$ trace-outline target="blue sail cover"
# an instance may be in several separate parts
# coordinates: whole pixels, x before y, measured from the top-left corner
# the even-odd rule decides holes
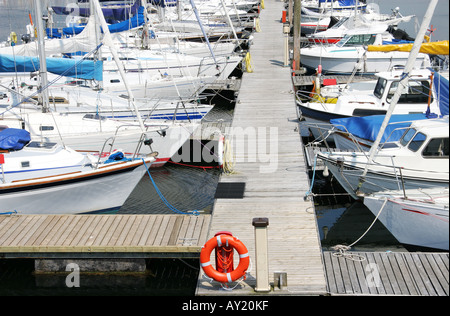
[[[110,33],[115,33],[125,31],[143,25],[145,22],[144,12],[144,8],[142,5],[140,8],[139,6],[138,14],[128,20],[119,23],[113,24],[108,26]]]
[[[330,120],[330,123],[340,130],[345,132],[347,131],[357,137],[371,141],[375,141],[386,115],[374,115],[372,116],[343,118]],[[392,115],[388,125],[380,142],[393,141],[398,141],[404,133],[405,129],[411,125],[411,121],[416,120],[423,120],[428,118],[426,114],[407,114],[403,115]]]
[[[108,26],[110,33],[115,33],[129,30],[135,28],[144,24],[145,23],[144,10],[144,6],[139,7],[136,15],[129,19],[118,23],[112,24]],[[46,30],[48,38],[60,38],[64,35],[66,37],[75,35],[80,33],[84,30],[84,26],[79,27],[69,27],[63,28],[61,33],[57,28],[49,29],[48,27]]]
[[[436,98],[438,102],[441,114],[441,115],[446,116],[444,115],[449,115],[449,80],[443,77],[443,76],[436,72],[434,72],[433,82],[433,86],[436,94]]]
[[[141,0],[136,0],[133,6],[129,7],[128,5],[121,7],[108,8],[108,6],[103,4],[106,2],[102,3],[102,11],[104,15],[105,19],[108,23],[116,23],[119,21],[123,21],[128,19],[132,16],[135,15],[141,3]],[[86,17],[90,16],[90,8],[77,8],[76,10],[72,7],[52,6],[52,8],[56,14],[61,15],[66,15],[75,14],[79,16]]]
[[[103,61],[79,60],[63,58],[46,58],[48,72],[55,74],[73,78],[102,81],[103,79]],[[0,73],[3,72],[13,73],[18,72],[34,72],[40,69],[39,57],[18,56],[8,55],[0,55]]]
[[[8,128],[0,131],[0,150],[20,150],[31,140],[29,132],[22,129]]]

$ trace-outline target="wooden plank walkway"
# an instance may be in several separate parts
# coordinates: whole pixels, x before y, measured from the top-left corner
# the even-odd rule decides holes
[[[223,291],[219,283],[211,282],[200,274],[196,292],[198,296],[215,295],[255,295],[255,248],[253,218],[260,217],[269,217],[268,235],[269,243],[269,279],[273,281],[273,274],[277,271],[287,272],[288,287],[282,292],[269,292],[275,295],[321,294],[326,293],[326,283],[313,203],[302,199],[309,186],[309,180],[299,132],[297,114],[290,69],[283,66],[283,40],[282,25],[279,21],[285,2],[271,0],[265,2],[266,9],[261,12],[260,18],[261,32],[254,34],[254,40],[250,50],[253,73],[244,73],[232,124],[228,138],[232,145],[235,158],[234,174],[221,176],[220,183],[245,182],[244,199],[216,199],[212,216],[209,238],[219,231],[229,231],[240,239],[248,248],[252,262],[247,279],[239,284],[233,291]]]
[[[55,258],[59,256],[66,258],[69,254],[77,258],[87,257],[91,258],[100,257],[112,258],[135,257],[198,257],[202,246],[206,241],[207,234],[209,227],[210,215],[191,216],[185,215],[94,215],[0,215],[0,257],[48,257]]]
[[[350,252],[366,259],[362,261],[355,261],[335,256],[330,252],[324,252],[323,255],[328,285],[328,291],[330,295],[391,295],[414,296],[449,296],[449,253],[414,253],[394,252],[388,253]]]

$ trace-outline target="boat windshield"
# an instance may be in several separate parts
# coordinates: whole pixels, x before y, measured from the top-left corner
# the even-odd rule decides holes
[[[347,35],[335,45],[339,46],[337,47],[351,47],[367,45],[371,45],[375,42],[376,36],[376,34],[362,34],[360,35]]]
[[[383,95],[387,84],[387,80],[383,78],[379,78],[376,85],[374,90],[374,94],[377,98],[381,99]]]
[[[404,91],[400,97],[398,103],[428,103],[429,93],[430,89],[430,85],[428,81],[424,80],[425,81],[409,81]],[[399,82],[397,81],[392,83],[389,89],[389,92],[387,96],[387,101],[390,102],[394,94],[398,87]],[[431,102],[434,100],[431,98]]]
[[[426,135],[420,132],[418,132],[409,143],[408,145],[408,149],[414,152],[417,152],[418,150],[426,140]]]
[[[407,130],[406,131],[400,140],[400,144],[403,146],[406,146],[415,134],[416,132],[417,131],[413,128],[411,128]]]

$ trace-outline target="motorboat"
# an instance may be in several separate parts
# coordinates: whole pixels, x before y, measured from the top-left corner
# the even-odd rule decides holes
[[[317,158],[322,160],[325,165],[346,191],[355,199],[359,199],[362,194],[369,194],[382,191],[391,190],[414,189],[434,187],[449,188],[449,117],[414,121],[398,142],[387,143],[376,151],[372,159],[367,152],[325,152],[317,154]]]
[[[309,43],[316,43],[335,44],[345,37],[347,34],[356,29],[365,30],[369,33],[371,27],[375,24],[384,24],[388,26],[387,29],[393,35],[395,40],[414,40],[404,31],[397,28],[400,23],[407,23],[414,17],[413,15],[407,16],[402,16],[398,17],[399,12],[395,9],[392,15],[384,15],[371,11],[362,12],[356,15],[352,15],[348,17],[343,17],[333,25],[325,30],[324,31],[316,32],[307,36]]]
[[[302,57],[301,62],[304,67],[313,71],[321,67],[323,74],[373,74],[388,71],[395,67],[404,67],[409,57],[409,52],[399,51],[391,51],[387,52],[379,51],[369,51],[366,47],[370,45],[376,47],[383,46],[383,42],[393,42],[395,39],[392,34],[387,31],[389,25],[381,24],[375,24],[369,28],[349,30],[345,36],[340,41],[335,44],[329,45],[317,45],[301,48],[301,55]],[[426,54],[421,53],[416,57],[415,64],[415,68],[425,68],[430,66],[430,57]]]
[[[315,138],[324,136],[324,131],[332,129],[331,119],[338,125],[346,125],[341,120],[348,120],[352,117],[359,117],[381,115],[386,114],[403,73],[401,69],[376,74],[377,80],[370,80],[338,85],[323,86],[317,81],[315,92],[308,95],[301,91],[297,92],[297,104],[302,117],[305,121],[305,125]],[[413,69],[408,76],[407,88],[403,92],[394,109],[393,115],[422,114],[427,112],[441,114],[440,98],[446,98],[432,88],[440,86],[440,82],[448,83],[448,71],[434,72],[429,69]],[[339,129],[343,132],[349,132],[346,127]],[[378,130],[374,129],[374,134]]]

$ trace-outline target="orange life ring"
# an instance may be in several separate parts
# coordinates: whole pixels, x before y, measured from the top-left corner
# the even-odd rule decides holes
[[[207,276],[219,282],[224,283],[229,283],[234,281],[244,276],[249,266],[249,255],[248,251],[246,247],[240,240],[235,237],[227,235],[219,235],[206,242],[206,243],[202,248],[200,255],[200,261],[202,268]],[[217,246],[221,246],[224,245],[232,246],[239,254],[239,264],[237,268],[231,272],[227,273],[220,272],[214,269],[210,260],[211,253]]]

